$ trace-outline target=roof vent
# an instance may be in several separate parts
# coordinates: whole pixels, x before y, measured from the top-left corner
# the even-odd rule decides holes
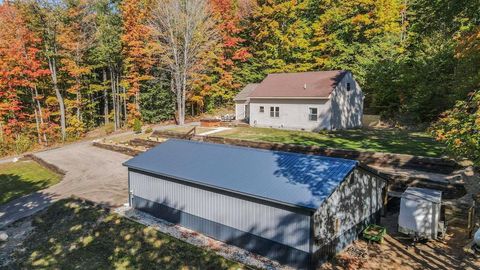
[[[305,83],[303,88],[306,89],[307,88],[307,84]]]

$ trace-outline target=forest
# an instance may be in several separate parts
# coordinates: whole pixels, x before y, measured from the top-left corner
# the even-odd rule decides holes
[[[436,138],[443,141],[458,155],[478,159],[480,150],[480,1],[474,0],[83,0],[0,0],[0,155],[25,151],[36,145],[48,145],[54,142],[78,139],[90,130],[103,126],[113,130],[173,119],[181,125],[187,117],[231,105],[233,97],[245,84],[260,81],[269,73],[340,69],[351,70],[365,93],[366,114],[381,114],[383,119],[402,126],[431,129]]]

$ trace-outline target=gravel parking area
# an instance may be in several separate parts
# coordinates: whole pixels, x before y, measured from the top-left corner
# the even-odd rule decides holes
[[[48,188],[11,201],[10,202],[0,206],[0,228],[1,228],[17,220],[33,214],[47,207],[53,202],[63,198],[74,196],[90,200],[94,202],[112,207],[119,206],[126,202],[128,197],[127,169],[121,165],[125,161],[131,158],[130,156],[92,146],[90,142],[81,142],[37,153],[34,155],[46,162],[54,165],[66,172],[63,180],[59,183]]]

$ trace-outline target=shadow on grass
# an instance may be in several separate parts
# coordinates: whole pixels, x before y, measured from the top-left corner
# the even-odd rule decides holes
[[[213,253],[191,245],[161,233],[153,229],[123,218],[115,214],[111,214],[108,210],[80,200],[69,199],[56,202],[44,212],[33,219],[34,231],[24,242],[24,251],[18,251],[15,255],[16,261],[10,266],[14,269],[19,268],[25,269],[42,268],[65,269],[69,268],[82,269],[109,269],[113,268],[130,269],[181,269],[185,268],[204,269],[228,269],[242,267]]]
[[[31,193],[35,191],[43,189],[49,187],[51,184],[51,179],[46,178],[36,179],[34,181],[30,181],[18,175],[14,174],[0,174],[0,205],[1,205],[12,200]]]

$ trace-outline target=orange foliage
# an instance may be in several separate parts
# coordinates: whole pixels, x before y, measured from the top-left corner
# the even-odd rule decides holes
[[[127,87],[127,95],[129,102],[127,105],[128,113],[128,122],[130,126],[133,125],[135,119],[139,119],[141,116],[139,109],[139,96],[141,83],[153,78],[149,75],[149,71],[156,61],[153,56],[158,49],[152,37],[152,33],[150,29],[147,25],[147,21],[149,17],[149,6],[153,3],[149,0],[126,0],[122,2],[121,8],[123,19],[123,24],[124,32],[121,38],[124,46],[125,79],[124,82]]]
[[[36,46],[40,43],[40,39],[33,34],[26,26],[24,21],[17,9],[6,3],[0,4],[0,25],[2,25],[2,31],[0,31],[0,128],[2,128],[0,133],[7,136],[0,138],[0,140],[10,139],[14,132],[19,132],[21,128],[26,126],[29,115],[25,112],[20,99],[19,94],[22,90],[34,88],[39,78],[49,74],[48,69],[43,69],[38,57],[39,50]]]

